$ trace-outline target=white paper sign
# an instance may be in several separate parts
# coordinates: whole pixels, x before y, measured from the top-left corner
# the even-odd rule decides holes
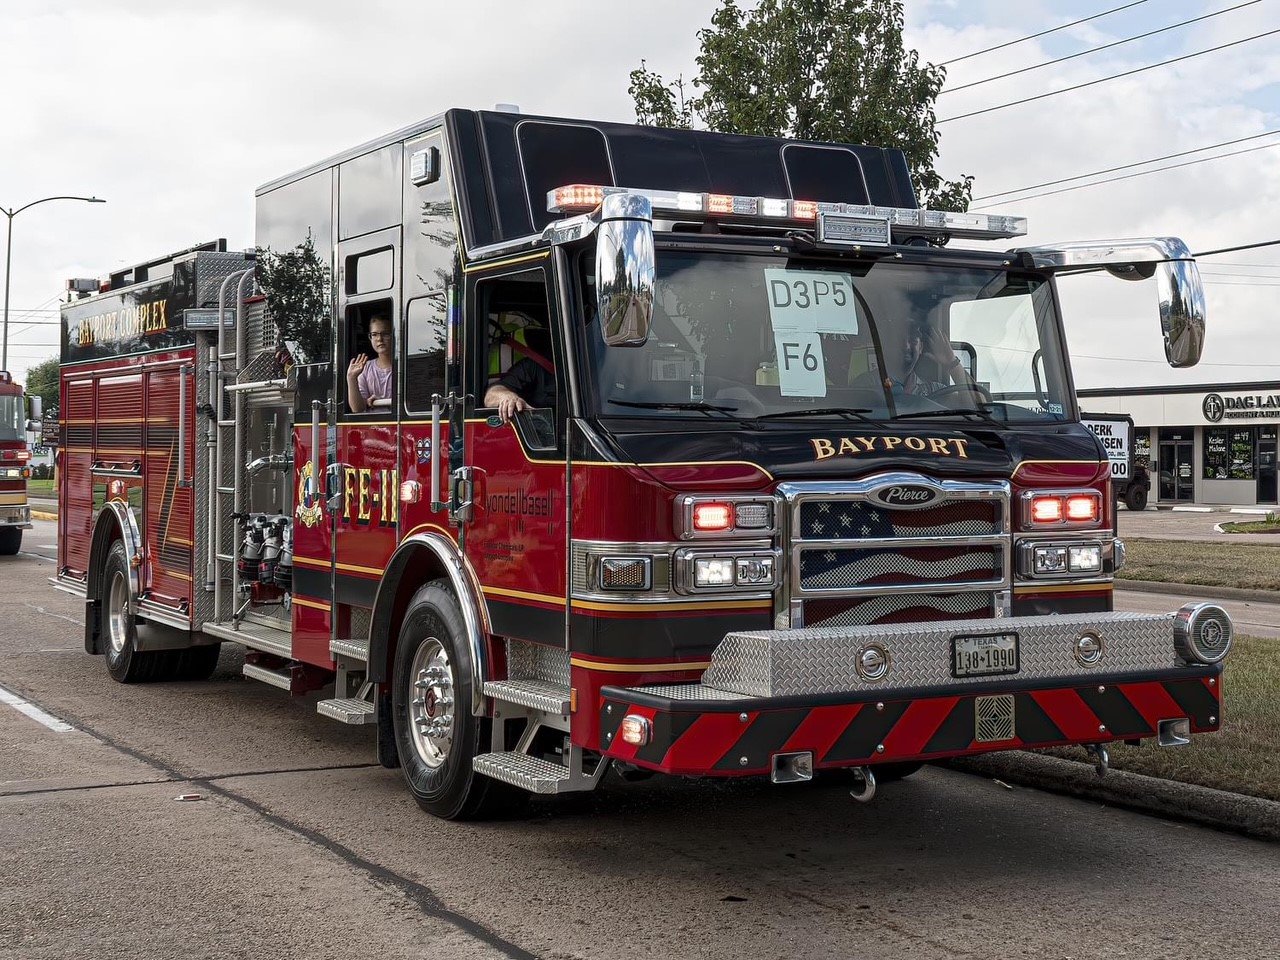
[[[780,392],[783,396],[825,397],[827,393],[824,359],[820,335],[824,333],[854,335],[858,332],[857,316],[851,281],[847,274],[802,270],[766,268],[765,273],[771,322],[774,333]]]

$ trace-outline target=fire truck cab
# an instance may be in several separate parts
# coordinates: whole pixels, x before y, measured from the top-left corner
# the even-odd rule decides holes
[[[931,759],[1032,746],[1084,744],[1105,767],[1107,742],[1150,738],[1170,746],[1219,727],[1222,661],[1231,645],[1231,619],[1217,606],[1193,603],[1161,617],[1113,613],[1111,579],[1123,560],[1104,449],[1080,421],[1054,280],[1059,273],[1104,270],[1126,279],[1156,278],[1160,331],[1172,367],[1194,365],[1204,340],[1204,298],[1193,258],[1173,238],[984,251],[949,243],[1024,235],[1021,218],[920,210],[900,151],[455,109],[259,187],[256,257],[203,249],[143,266],[107,293],[64,309],[62,534],[57,584],[86,599],[86,650],[104,654],[117,680],[208,676],[222,641],[245,647],[244,673],[299,695],[322,690],[316,709],[343,723],[375,723],[381,762],[400,767],[418,804],[442,818],[479,816],[522,795],[592,789],[611,765],[627,772],[805,781],[822,769],[854,769],[860,798]]]
[[[28,480],[31,474],[30,465],[31,451],[27,441],[27,430],[38,429],[37,421],[42,414],[42,401],[39,396],[25,396],[22,385],[15,383],[9,371],[0,371],[0,555],[16,555],[20,549],[23,531],[31,528],[28,498]]]

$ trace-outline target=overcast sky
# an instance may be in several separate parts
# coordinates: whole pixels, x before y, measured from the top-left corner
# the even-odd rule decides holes
[[[451,106],[483,108],[508,101],[531,113],[630,121],[627,74],[643,58],[663,74],[693,76],[697,29],[706,24],[717,0],[543,0],[536,4],[479,0],[458,4],[333,0],[0,0],[0,207],[13,208],[53,194],[98,195],[107,205],[59,202],[40,205],[14,218],[9,364],[16,375],[57,352],[56,308],[66,277],[94,276],[208,239],[226,237],[234,249],[253,245],[253,190],[260,183]],[[977,197],[1280,130],[1280,38],[1280,34],[1007,109],[942,123],[941,173],[974,175]],[[1200,368],[1171,372],[1162,358],[1153,286],[1094,277],[1062,283],[1078,387],[1280,379],[1280,341],[1272,302],[1280,291],[1280,246],[1205,259],[1210,333]],[[1028,216],[1031,243],[1156,235],[1182,236],[1194,252],[1280,238],[1280,148],[1279,134],[1168,161],[1172,163],[1260,146],[1247,154],[1044,197],[990,201],[992,210]],[[1083,83],[1280,29],[1280,0],[1260,0],[1198,23],[938,98],[937,114],[944,118]],[[907,0],[907,43],[936,64],[1122,5],[1123,0]],[[1237,6],[1243,0],[1147,0],[1113,15],[950,65],[947,86],[959,86]]]

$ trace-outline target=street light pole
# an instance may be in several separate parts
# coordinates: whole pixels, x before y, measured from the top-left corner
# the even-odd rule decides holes
[[[105,200],[94,197],[66,196],[53,196],[34,201],[21,207],[6,209],[0,206],[0,212],[7,216],[7,232],[3,312],[3,346],[0,355],[0,370],[8,370],[7,356],[8,348],[10,282],[12,235],[12,221],[18,214],[38,204],[58,200],[72,200],[93,203],[105,203]]]

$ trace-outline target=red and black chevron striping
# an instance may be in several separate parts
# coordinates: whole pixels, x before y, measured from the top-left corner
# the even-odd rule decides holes
[[[733,775],[768,773],[774,753],[812,751],[816,766],[836,767],[880,762],[938,758],[988,751],[1154,737],[1160,720],[1189,717],[1193,733],[1216,730],[1220,723],[1221,671],[1207,668],[1193,676],[1039,689],[990,688],[959,694],[839,703],[774,705],[764,700],[724,701],[675,700],[617,687],[605,687],[601,712],[601,750],[606,756],[674,774]],[[1002,740],[978,741],[976,726],[976,700],[996,694],[1013,697],[1013,736]],[[639,747],[622,743],[616,733],[626,713],[647,717],[653,729],[650,743]]]

